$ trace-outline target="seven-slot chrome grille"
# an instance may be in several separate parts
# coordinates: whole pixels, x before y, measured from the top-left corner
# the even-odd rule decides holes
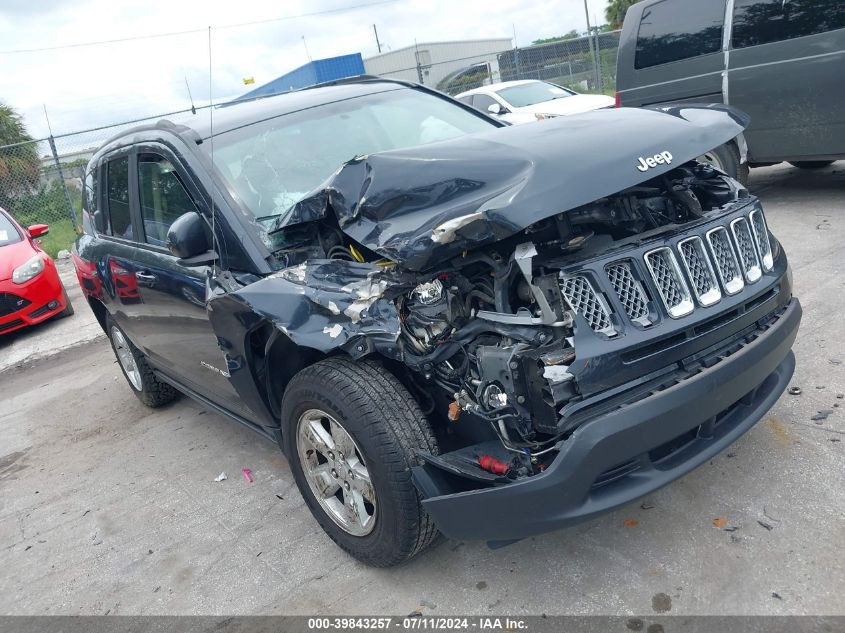
[[[582,275],[563,277],[561,285],[562,294],[571,307],[584,318],[593,331],[612,337],[616,332],[610,317],[610,310],[601,296],[595,291],[587,278]]]
[[[753,284],[774,267],[772,243],[762,211],[755,209],[749,213],[699,235],[690,236],[672,245],[662,246],[646,252],[640,261],[630,258],[607,264],[603,269],[606,280],[601,278],[601,269],[592,269],[597,276],[594,280],[580,273],[561,275],[561,290],[568,304],[584,318],[592,330],[608,336],[616,335],[623,317],[641,327],[650,327],[657,318],[655,301],[663,306],[671,318],[680,319],[693,313],[697,306],[706,307],[718,304],[723,297],[737,294],[748,284]]]

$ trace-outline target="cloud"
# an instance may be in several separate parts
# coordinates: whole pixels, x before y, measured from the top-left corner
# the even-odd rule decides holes
[[[40,0],[36,3],[31,0],[4,0],[0,8],[0,17],[5,17],[14,18],[20,16],[30,16],[48,13],[54,14],[69,7],[68,3],[63,0]]]
[[[361,4],[367,0],[289,0],[281,4],[244,0],[233,3],[161,0],[116,3],[112,0],[79,0],[75,2],[4,0],[0,13],[0,50],[6,51],[190,30],[201,32],[93,46],[85,46],[49,51],[0,55],[0,99],[20,111],[31,133],[39,137],[47,135],[43,106],[47,107],[54,133],[66,133],[189,107],[186,77],[196,105],[209,101],[207,26],[251,22]],[[212,30],[212,94],[216,102],[247,92],[241,80],[252,75],[260,85],[307,62],[303,36],[313,59],[360,51],[366,57],[378,53],[371,25],[376,24],[384,48],[400,48],[417,42],[514,36],[520,44],[586,27],[582,0],[525,3],[519,0],[468,0],[458,3],[447,0],[398,0],[391,3],[347,12]],[[605,0],[589,0],[591,13],[601,20]]]

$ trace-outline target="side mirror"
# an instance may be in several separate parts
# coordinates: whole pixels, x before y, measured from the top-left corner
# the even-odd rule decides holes
[[[46,224],[35,224],[28,227],[28,231],[31,238],[37,238],[42,236],[48,234],[49,230],[49,226]]]
[[[171,224],[166,237],[166,246],[174,256],[180,259],[181,263],[188,265],[196,265],[209,264],[217,259],[217,254],[212,251],[211,231],[206,221],[195,210],[182,215]]]
[[[498,103],[494,103],[489,105],[487,109],[488,112],[494,115],[499,115],[504,113],[504,108]]]

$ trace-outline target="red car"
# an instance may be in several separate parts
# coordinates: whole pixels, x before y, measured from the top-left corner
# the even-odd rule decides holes
[[[32,225],[26,230],[0,208],[0,333],[5,333],[46,320],[56,315],[67,316],[73,314],[73,308],[59,277],[55,264],[51,257],[41,249],[35,239],[48,233],[48,226],[44,224]]]

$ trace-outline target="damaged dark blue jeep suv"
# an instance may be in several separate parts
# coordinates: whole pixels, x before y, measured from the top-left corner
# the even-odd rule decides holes
[[[421,552],[441,532],[450,537],[502,543],[570,525],[652,492],[708,460],[752,427],[779,398],[794,370],[793,344],[801,316],[785,254],[768,227],[760,203],[745,187],[696,158],[740,134],[748,122],[744,114],[722,105],[603,110],[511,128],[436,91],[412,84],[365,77],[215,109],[210,120],[189,127],[165,121],[127,131],[103,145],[88,165],[85,228],[73,255],[84,290],[134,393],[148,406],[162,406],[181,392],[279,443],[312,515],[338,545],[369,565],[388,566]]]

